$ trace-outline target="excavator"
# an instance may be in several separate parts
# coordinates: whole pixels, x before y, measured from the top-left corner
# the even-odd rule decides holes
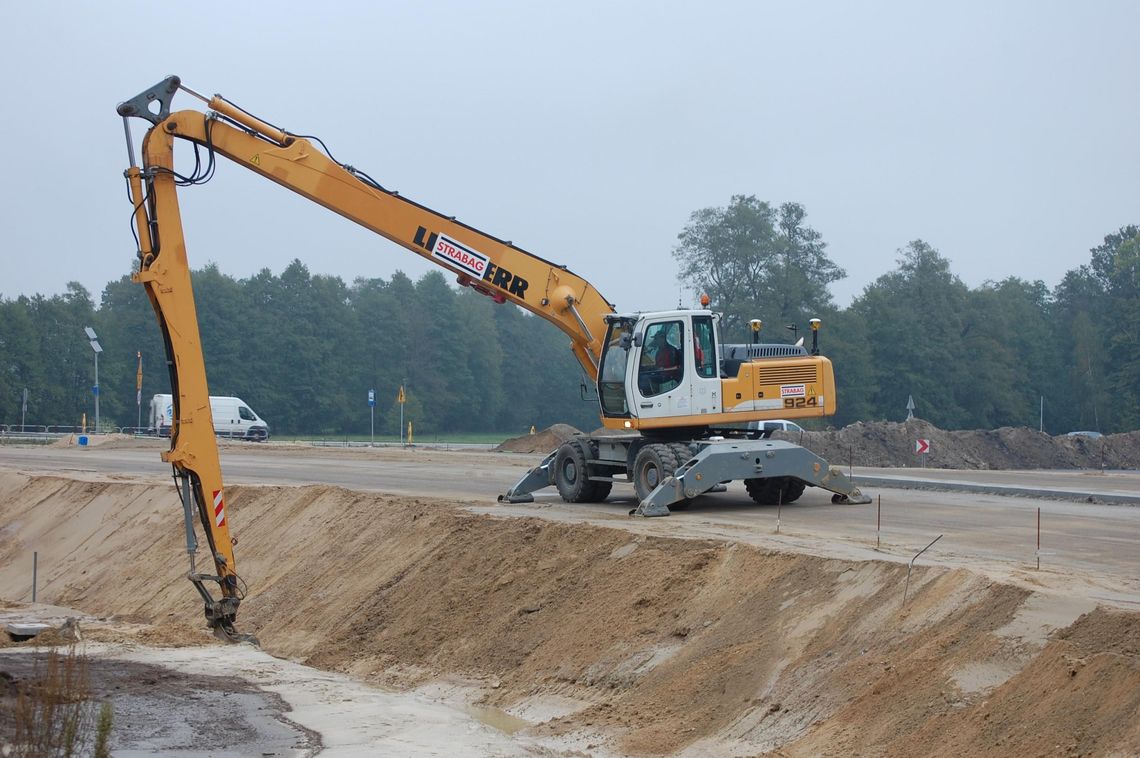
[[[597,392],[602,426],[598,432],[576,436],[558,447],[498,499],[504,502],[532,502],[536,491],[553,485],[568,503],[605,501],[614,483],[632,483],[638,502],[634,515],[664,516],[706,493],[724,491],[728,482],[742,480],[750,496],[759,503],[791,503],[809,486],[831,490],[834,502],[870,502],[843,472],[802,447],[756,430],[760,420],[825,417],[836,413],[835,371],[818,349],[819,319],[811,319],[812,345],[762,344],[756,320],[751,344],[725,344],[719,336],[719,316],[702,296],[701,309],[619,313],[589,282],[568,269],[391,191],[361,170],[334,159],[322,140],[280,129],[219,95],[205,97],[172,76],[119,104],[130,163],[125,173],[139,263],[132,280],[145,288],[164,340],[173,398],[170,449],[161,456],[172,468],[182,505],[191,580],[204,601],[207,624],[222,639],[241,641],[233,623],[247,588],[237,573],[195,304],[177,190],[210,180],[219,155],[295,192],[452,272],[459,283],[501,303],[512,303],[553,323],[570,338],[570,348]],[[195,514],[201,524],[212,560],[213,573],[198,570]],[[181,174],[174,164],[174,147],[180,141],[193,146],[193,170]],[[137,157],[132,139],[131,118],[150,122]],[[205,106],[172,112],[172,99],[180,91]]]

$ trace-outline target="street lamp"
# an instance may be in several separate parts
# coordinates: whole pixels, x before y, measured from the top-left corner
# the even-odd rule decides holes
[[[93,393],[95,398],[95,421],[94,432],[99,434],[99,390],[98,367],[98,356],[103,350],[97,340],[97,336],[93,329],[89,327],[85,327],[85,333],[89,340],[94,353],[95,381],[93,389]]]

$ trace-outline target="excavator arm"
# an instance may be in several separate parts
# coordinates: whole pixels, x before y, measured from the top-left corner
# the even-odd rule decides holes
[[[614,309],[586,280],[567,269],[404,197],[379,185],[365,174],[330,157],[318,140],[297,136],[262,121],[218,95],[208,99],[181,86],[179,77],[171,77],[119,106],[118,112],[125,118],[142,116],[153,123],[144,143],[144,164],[139,174],[154,180],[167,171],[173,181],[173,144],[179,138],[205,148],[210,162],[216,154],[227,158],[455,273],[459,282],[501,302],[511,302],[555,324],[571,338],[571,348],[589,377],[595,381],[605,330],[604,317]],[[170,113],[169,101],[180,88],[203,101],[210,111],[187,110]],[[150,218],[150,223],[168,227],[173,220]],[[156,102],[161,105],[157,113],[151,109]]]
[[[204,600],[206,620],[219,636],[231,640],[252,639],[235,631],[233,624],[244,590],[236,569],[232,537],[228,526],[219,454],[211,415],[208,386],[176,188],[204,182],[212,175],[216,156],[224,157],[311,200],[455,273],[459,282],[501,302],[512,302],[552,322],[570,337],[572,351],[592,380],[596,380],[606,327],[605,318],[614,308],[587,282],[573,272],[383,188],[365,174],[332,159],[320,141],[291,134],[257,118],[218,95],[208,99],[182,86],[175,75],[117,106],[123,120],[131,166],[125,172],[138,244],[139,269],[132,278],[145,287],[164,338],[173,396],[171,447],[162,457],[172,465],[183,507],[191,580]],[[176,139],[194,144],[197,161],[192,175],[179,174],[173,162]],[[215,568],[214,574],[197,571],[195,517],[201,522]],[[139,117],[152,123],[143,140],[141,165],[136,164],[129,121]],[[171,100],[180,89],[204,102],[209,110],[170,111]],[[210,591],[216,582],[219,596]]]

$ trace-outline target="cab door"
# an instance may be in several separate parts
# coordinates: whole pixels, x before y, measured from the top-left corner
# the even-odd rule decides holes
[[[722,387],[719,371],[717,332],[713,315],[709,314],[692,315],[691,362],[691,414],[695,416],[721,413],[723,409]]]
[[[644,419],[688,415],[692,414],[692,336],[688,319],[673,317],[645,322],[639,352],[637,370],[633,374],[632,392],[635,402],[634,415]]]

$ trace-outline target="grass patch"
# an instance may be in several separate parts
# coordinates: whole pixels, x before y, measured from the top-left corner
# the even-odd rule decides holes
[[[92,698],[87,657],[72,644],[64,648],[50,648],[44,652],[36,651],[30,673],[24,679],[0,671],[0,705],[0,755],[11,758],[94,756],[101,758],[111,755],[109,746],[113,720],[111,703],[95,703]]]

